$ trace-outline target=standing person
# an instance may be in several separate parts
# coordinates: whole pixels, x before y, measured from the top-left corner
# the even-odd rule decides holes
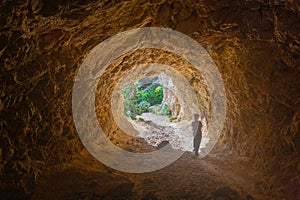
[[[198,153],[202,137],[202,124],[200,120],[199,122],[199,114],[194,114],[194,121],[192,122],[192,126],[194,138],[194,149],[193,151],[195,152],[195,156],[197,156],[200,154]]]

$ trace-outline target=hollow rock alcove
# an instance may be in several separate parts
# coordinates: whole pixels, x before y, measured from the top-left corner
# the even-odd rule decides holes
[[[300,71],[300,5],[298,0],[238,0],[168,1],[164,0],[144,1],[100,1],[92,0],[42,1],[38,0],[24,1],[3,0],[0,5],[0,13],[1,33],[0,37],[1,91],[0,108],[1,112],[0,129],[0,199],[249,199],[300,199]],[[72,91],[75,78],[80,66],[93,47],[111,36],[123,31],[140,27],[163,27],[179,31],[191,37],[204,47],[216,63],[224,82],[227,100],[227,113],[225,125],[217,144],[205,158],[195,158],[192,153],[186,152],[175,162],[163,169],[149,173],[135,174],[120,172],[104,165],[92,157],[80,141],[72,118]],[[133,137],[118,130],[113,118],[109,96],[121,75],[129,71],[131,65],[157,62],[174,66],[177,72],[183,75],[194,89],[203,109],[209,108],[209,97],[200,74],[193,70],[185,60],[165,52],[159,52],[149,49],[143,49],[121,57],[109,66],[99,82],[96,98],[102,105],[97,107],[99,124],[104,125],[109,137],[114,144],[124,149],[136,152],[153,151],[154,147],[148,146],[142,138]]]

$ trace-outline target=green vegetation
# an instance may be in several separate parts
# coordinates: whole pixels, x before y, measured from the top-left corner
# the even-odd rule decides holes
[[[139,121],[146,121],[142,118],[138,118]]]
[[[174,122],[173,121],[177,120],[177,116],[172,116],[169,120],[170,122]]]
[[[169,106],[166,104],[162,105],[154,106],[150,108],[149,107],[149,111],[154,114],[163,115],[168,115],[168,117],[171,113]]]
[[[163,99],[163,85],[158,83],[158,78],[156,77],[152,79],[145,78],[137,81],[133,83],[129,83],[125,85],[122,91],[122,94],[124,98],[124,112],[126,116],[130,117],[134,120],[137,120],[136,116],[146,112],[151,112],[155,114],[164,115],[170,115],[171,113],[170,109],[168,105],[160,105]],[[140,118],[138,120],[142,121],[145,119]]]

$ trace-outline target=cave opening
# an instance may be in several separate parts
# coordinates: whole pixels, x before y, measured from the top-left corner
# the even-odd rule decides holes
[[[184,104],[193,104],[193,102],[185,101],[181,101],[178,99],[185,99],[184,95],[181,94],[174,83],[171,77],[170,77],[164,73],[161,73],[155,76],[145,76],[133,82],[129,82],[125,84],[121,92],[122,93],[123,101],[124,114],[127,121],[137,132],[137,137],[141,137],[146,141],[148,145],[158,148],[167,143],[171,144],[173,149],[192,152],[193,150],[193,141],[194,137],[192,127],[193,117],[182,114],[188,111],[190,107]],[[201,142],[199,151],[203,150],[210,139],[209,138],[206,119],[202,113],[199,113],[201,117],[200,120],[204,125],[201,131],[202,131],[204,136]]]
[[[137,120],[144,121],[144,118],[140,115],[151,114],[155,116],[159,115],[168,117],[169,119],[172,115],[171,111],[170,106],[167,102],[163,101],[164,99],[164,88],[162,83],[160,83],[159,79],[156,75],[156,77],[152,78],[145,77],[134,82],[127,83],[124,87],[122,91],[123,98],[124,112],[125,115],[133,120]],[[174,115],[173,118],[177,118]]]
[[[95,0],[57,1],[55,5],[48,0],[16,1],[5,0],[0,3],[1,22],[0,51],[1,68],[0,129],[0,199],[233,199],[300,199],[300,94],[299,90],[300,70],[300,0],[254,0],[194,1],[103,1]],[[129,154],[157,158],[161,152],[152,146],[148,147],[130,122],[144,124],[143,128],[151,126],[144,121],[127,119],[123,107],[122,90],[125,84],[146,77],[159,77],[158,69],[143,68],[135,73],[129,70],[146,63],[161,63],[180,73],[195,91],[200,107],[200,113],[206,116],[210,140],[205,157],[197,159],[189,152],[184,152],[180,158],[168,165],[158,168],[145,168],[152,173],[140,173],[143,166],[155,166],[149,162],[150,158],[134,160],[124,156]],[[179,100],[180,109],[174,124],[179,124],[197,111],[187,109],[184,100],[191,97],[180,80],[165,71],[179,91],[164,88],[162,92],[172,91]],[[179,32],[192,38],[195,42],[183,42],[185,38],[156,31],[159,27]],[[77,84],[78,100],[73,104],[74,85],[79,82],[85,84]],[[218,76],[224,80],[224,93],[221,84],[211,84]],[[127,73],[131,75],[125,83],[118,85],[119,80]],[[142,34],[146,27],[153,27],[152,31]],[[197,42],[206,49],[194,48]],[[198,55],[196,49],[201,50],[202,54],[193,58],[192,55]],[[73,112],[74,104],[80,112]],[[131,35],[143,37],[124,38]],[[217,67],[209,70],[212,63]],[[199,64],[199,69],[194,67],[194,63]],[[128,34],[123,31],[136,30]],[[216,75],[213,71],[220,72],[220,76]],[[161,161],[168,160],[166,155]],[[121,153],[119,149],[127,150]]]

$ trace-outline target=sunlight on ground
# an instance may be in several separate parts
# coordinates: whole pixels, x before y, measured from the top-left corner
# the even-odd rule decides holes
[[[129,121],[138,132],[140,137],[144,138],[148,144],[153,146],[157,146],[163,141],[168,141],[174,149],[185,151],[193,151],[193,137],[194,139],[191,123],[192,125],[193,120],[183,120],[179,122],[170,122],[167,116],[161,116],[150,113],[144,113],[140,116],[146,121],[137,121],[129,119]],[[202,148],[204,148],[209,141],[206,130],[206,122],[203,128],[202,127],[203,135],[202,140],[200,146],[200,153]]]
[[[181,105],[178,102],[177,96],[169,88],[176,88],[171,78],[162,73],[160,75],[153,77],[145,77],[133,82],[126,83],[122,90],[124,110],[124,114],[132,126],[138,133],[137,137],[142,137],[150,145],[156,147],[163,142],[168,141],[172,147],[172,148],[184,151],[193,151],[193,143],[194,137],[192,127],[192,123],[194,119],[185,117],[180,117],[180,113],[184,112],[191,103],[185,102],[189,105]],[[206,118],[201,119],[203,125],[202,130],[202,138],[199,152],[201,153],[210,140],[207,133],[207,127]]]

